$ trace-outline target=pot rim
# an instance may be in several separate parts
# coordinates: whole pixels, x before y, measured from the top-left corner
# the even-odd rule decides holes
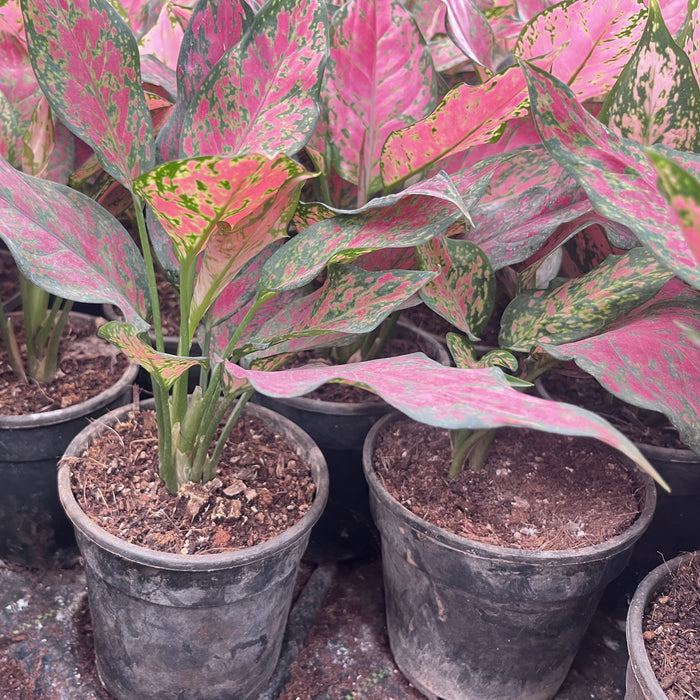
[[[372,466],[373,447],[377,434],[386,424],[405,417],[400,412],[393,412],[383,417],[370,429],[364,444],[362,457],[364,473],[370,487],[381,501],[395,515],[408,522],[409,526],[417,532],[453,549],[470,552],[476,555],[518,563],[556,561],[563,564],[589,559],[602,559],[628,547],[630,540],[637,541],[649,525],[654,513],[657,495],[654,480],[642,470],[638,470],[645,483],[645,493],[644,502],[639,516],[627,530],[601,543],[576,549],[556,550],[525,550],[484,543],[461,536],[443,529],[418,516],[403,506],[388,493]]]
[[[39,413],[6,416],[0,415],[0,430],[30,429],[40,426],[46,426],[66,422],[94,412],[108,405],[122,392],[135,381],[139,371],[139,365],[130,360],[119,379],[114,383],[96,395],[85,401],[67,407]],[[85,313],[71,311],[70,316],[93,320],[99,318]]]
[[[299,521],[280,534],[266,541],[246,548],[211,554],[178,554],[153,550],[143,546],[130,543],[106,531],[80,508],[70,486],[70,466],[64,458],[81,449],[82,443],[106,425],[110,425],[135,407],[132,403],[109,412],[91,424],[69,444],[59,464],[58,475],[59,497],[66,513],[76,529],[93,542],[111,553],[141,565],[175,570],[210,571],[244,565],[277,553],[294,545],[304,531],[309,530],[321,515],[328,497],[329,477],[325,459],[319,449],[307,434],[290,420],[269,409],[248,403],[243,412],[253,413],[264,419],[274,417],[285,425],[286,437],[303,448],[311,465],[316,492],[311,506]],[[140,408],[148,410],[155,402],[150,399],[139,403]]]
[[[689,552],[681,554],[653,569],[639,584],[630,603],[626,619],[626,635],[629,659],[635,679],[645,694],[650,694],[650,698],[667,698],[666,694],[661,687],[649,661],[643,637],[643,615],[648,602],[668,578],[676,572],[678,568],[698,553]]]

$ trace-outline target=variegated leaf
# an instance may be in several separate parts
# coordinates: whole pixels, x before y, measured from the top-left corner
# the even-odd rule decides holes
[[[595,333],[651,298],[668,282],[672,275],[648,250],[638,246],[622,256],[611,256],[589,273],[582,277],[566,281],[550,289],[524,293],[515,298],[503,312],[499,343],[502,347],[528,352],[535,346],[543,343],[562,344],[579,340]]]
[[[268,396],[287,397],[302,395],[329,381],[336,381],[358,385],[372,390],[392,406],[411,418],[427,424],[450,429],[484,429],[504,426],[525,427],[563,434],[587,436],[599,439],[618,449],[651,473],[656,473],[634,444],[596,414],[568,404],[549,401],[520,392],[510,386],[504,374],[498,369],[461,369],[443,366],[419,353],[400,357],[325,367],[318,366],[272,372],[248,370],[229,362],[225,363],[225,370],[239,381],[247,380],[260,392]]]
[[[217,229],[224,232],[235,231],[239,223],[265,202],[275,197],[279,189],[291,178],[298,178],[306,172],[301,165],[282,155],[270,159],[261,155],[250,154],[234,158],[210,156],[167,162],[142,176],[135,183],[136,190],[149,204],[173,241],[176,255],[181,262],[196,255],[206,247],[210,238]],[[229,256],[238,255],[245,241],[230,240]]]
[[[509,351],[501,349],[491,350],[478,358],[474,344],[465,337],[455,333],[446,333],[446,340],[448,348],[456,366],[465,369],[475,369],[493,367],[501,367],[512,372],[518,371],[518,361]]]
[[[169,0],[166,0],[161,9],[156,22],[139,40],[140,52],[145,55],[152,55],[164,64],[174,70],[176,66],[185,28],[188,23],[191,14],[191,10]]]
[[[261,348],[275,344],[274,353],[287,352],[286,341],[302,337],[326,335],[335,333],[359,335],[371,332],[398,307],[435,276],[435,272],[406,271],[396,270],[369,272],[352,265],[331,265],[323,286],[309,295],[299,298],[296,303],[286,304],[279,314],[265,323],[251,339],[254,346]]]
[[[252,23],[253,12],[246,0],[202,0],[195,5],[190,20],[184,32],[177,65],[177,101],[175,108],[168,121],[161,130],[157,137],[158,148],[163,160],[172,160],[184,154],[180,153],[180,143],[182,124],[186,113],[204,79],[224,54],[239,42]]]
[[[526,92],[524,80],[516,66],[494,76],[484,84],[473,86],[465,84],[460,85],[449,92],[431,115],[413,125],[392,133],[387,139],[382,151],[381,165],[382,177],[385,186],[391,188],[445,157],[475,145],[497,140],[502,133],[506,120],[521,116],[526,112]]]
[[[468,214],[462,198],[450,180],[443,174],[429,181],[423,181],[397,194],[371,200],[366,206],[354,213],[320,221],[294,237],[266,263],[259,281],[260,289],[279,292],[303,286],[311,281],[331,262],[346,262],[375,249],[410,247],[426,242],[443,231],[451,224]]]
[[[12,28],[0,30],[0,64],[3,68],[0,72],[0,90],[13,110],[18,124],[18,133],[25,129],[37,102],[40,91],[24,41],[21,12],[19,16],[20,23],[19,34]]]
[[[192,301],[190,315],[190,333],[193,333],[203,315],[219,295],[244,267],[273,241],[285,238],[287,234],[287,226],[294,210],[303,181],[312,176],[308,173],[302,173],[283,184],[275,196],[265,201],[232,229],[222,223],[218,224],[206,247],[199,266]]]
[[[327,52],[328,17],[324,0],[270,0],[255,17],[251,28],[241,41],[225,54],[203,81],[184,118],[181,149],[184,154],[224,154],[259,153],[271,155],[280,152],[291,156],[301,149],[311,136],[318,118],[317,96]]]
[[[115,321],[111,321],[99,328],[99,335],[117,346],[124,354],[143,368],[165,388],[169,388],[183,372],[196,365],[206,367],[208,362],[203,358],[182,357],[156,351],[149,343],[147,334],[138,332],[136,328],[128,324]]]
[[[700,83],[700,3],[696,0],[688,0],[687,5],[687,21],[679,38],[678,43],[688,57],[691,65],[696,82]]]
[[[53,110],[75,134],[94,149],[104,170],[130,189],[134,179],[143,172],[151,168],[154,162],[152,125],[141,84],[138,49],[132,33],[108,0],[22,0],[29,50],[36,76]]]
[[[456,240],[439,236],[426,243],[416,247],[416,255],[421,269],[438,271],[437,276],[420,289],[420,297],[427,306],[448,322],[468,335],[471,339],[476,340],[491,316],[494,307],[496,291],[496,280],[494,271],[488,259],[478,246],[465,240]]]
[[[545,10],[532,19],[523,31],[514,49],[516,57],[534,62],[542,69],[547,70],[563,82],[569,85],[581,101],[605,97],[629,60],[643,32],[647,11],[642,0],[565,0]]]
[[[681,327],[689,328],[695,333],[700,332],[700,299],[697,294],[684,290],[678,280],[674,280],[659,298],[635,310],[604,333],[569,344],[544,346],[547,352],[562,360],[575,360],[576,364],[593,376],[611,393],[631,404],[664,413],[678,430],[684,443],[700,454],[700,393],[697,388],[700,375],[700,349]]]
[[[9,101],[1,90],[0,93],[0,155],[7,160],[14,163],[16,159],[17,142],[19,133],[19,130],[14,111]]]
[[[680,150],[697,151],[700,146],[700,91],[688,57],[675,43],[664,23],[657,0],[650,0],[649,11],[646,27],[638,46],[607,99],[599,118],[615,133],[646,145],[660,142],[671,148]]]
[[[495,73],[494,59],[495,39],[494,33],[486,17],[474,0],[441,0],[447,7],[448,32],[455,43],[473,62],[484,67],[491,73]]]
[[[22,136],[22,153],[21,160],[23,172],[39,177],[46,178],[48,173],[49,161],[55,145],[55,131],[50,106],[44,97],[40,98],[32,115],[29,126]]]
[[[695,271],[700,270],[700,182],[687,171],[668,158],[650,150],[648,154],[659,176],[659,184],[661,189],[677,216],[679,225],[694,259],[694,265]],[[689,276],[686,269],[678,269],[676,273],[685,278]],[[700,280],[694,285],[700,290]]]
[[[436,106],[438,81],[429,53],[410,13],[396,0],[351,0],[340,7],[333,15],[331,26],[330,61],[325,73],[321,94],[328,116],[327,130],[335,169],[344,179],[360,187],[360,205],[367,201],[370,194],[381,190],[380,163],[382,147],[390,133],[425,117]]]
[[[656,174],[643,148],[630,140],[621,139],[608,131],[604,126],[585,111],[568,88],[550,75],[525,63],[523,67],[529,86],[532,110],[545,146],[553,156],[583,187],[596,210],[605,217],[626,227],[672,269],[686,270],[684,280],[697,285],[700,277],[693,269],[693,257],[667,203],[658,188]]]
[[[68,187],[17,172],[4,159],[0,159],[0,235],[10,250],[21,272],[35,284],[60,297],[93,303],[111,303],[120,308],[129,322],[142,331],[150,326],[143,319],[149,316],[145,265],[138,249],[127,231],[110,215],[90,198]]]

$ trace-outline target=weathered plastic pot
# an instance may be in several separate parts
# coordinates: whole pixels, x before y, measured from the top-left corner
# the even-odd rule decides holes
[[[647,479],[642,514],[625,533],[601,544],[576,550],[548,551],[526,551],[484,544],[444,531],[408,511],[387,493],[371,465],[376,435],[396,415],[390,415],[378,422],[368,434],[363,455],[365,474],[369,484],[372,511],[381,536],[388,633],[393,656],[401,672],[428,698],[450,700],[548,700],[554,696],[568,672],[605,587],[624,569],[634,545],[652,519],[656,493],[651,479]]]
[[[643,618],[646,607],[666,581],[693,555],[684,554],[658,566],[645,577],[639,585],[633,597],[628,610],[626,622],[626,634],[629,657],[626,674],[626,687],[625,700],[667,700],[667,695],[660,685],[649,661],[643,636]]]
[[[132,386],[137,376],[138,365],[131,363],[117,382],[87,401],[66,408],[34,414],[13,416],[0,416],[0,476],[3,486],[0,495],[0,558],[26,566],[47,566],[60,563],[62,555],[76,545],[73,530],[60,504],[56,482],[56,473],[58,461],[71,440],[93,419],[116,407],[124,404],[132,399]]]
[[[288,439],[300,457],[310,463],[317,492],[312,506],[294,526],[271,540],[242,550],[208,555],[182,555],[157,552],[124,541],[106,532],[82,512],[71,490],[68,464],[64,461],[59,470],[59,493],[64,507],[75,528],[78,544],[84,559],[98,673],[106,689],[118,699],[244,700],[258,697],[270,679],[278,659],[292,597],[296,573],[312,527],[324,508],[328,491],[328,474],[322,454],[306,434],[286,419],[266,409],[248,405],[245,410]],[[129,408],[112,412],[76,437],[65,452],[67,457],[80,455],[100,431],[125,415]]]
[[[287,417],[309,434],[323,452],[330,473],[330,488],[328,504],[318,524],[314,529],[305,559],[309,561],[335,561],[377,555],[376,534],[370,513],[367,485],[362,473],[362,445],[371,426],[393,409],[387,404],[378,399],[349,403],[304,397],[279,399],[256,394],[253,399],[255,403],[265,406]],[[451,361],[445,346],[428,333],[401,320],[396,324],[395,333],[398,337],[414,340],[422,351],[431,358],[447,366]]]

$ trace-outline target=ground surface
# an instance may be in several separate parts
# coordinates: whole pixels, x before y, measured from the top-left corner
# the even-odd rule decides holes
[[[300,572],[298,596],[291,615],[283,655],[264,700],[418,700],[421,696],[402,676],[393,663],[386,638],[380,561],[375,556],[367,559],[319,564],[304,563]],[[9,700],[109,700],[101,687],[94,671],[83,572],[79,563],[69,568],[29,570],[0,562],[0,697]],[[623,697],[626,656],[623,621],[619,613],[598,612],[567,679],[556,700],[610,700]]]

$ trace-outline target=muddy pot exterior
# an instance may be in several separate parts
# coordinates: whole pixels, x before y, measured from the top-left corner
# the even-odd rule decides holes
[[[643,616],[648,603],[665,583],[692,555],[684,554],[657,567],[647,575],[639,585],[629,606],[626,622],[626,634],[629,657],[626,674],[626,687],[625,700],[666,700],[667,696],[658,681],[649,661],[643,636]]]
[[[35,414],[12,416],[0,416],[0,476],[3,486],[0,496],[0,558],[26,566],[47,566],[59,563],[63,552],[75,546],[73,529],[60,504],[56,482],[56,474],[58,461],[71,440],[95,418],[116,407],[123,405],[132,399],[132,387],[138,372],[138,365],[130,364],[117,382],[86,402],[62,409]]]
[[[625,567],[634,545],[654,515],[655,491],[650,478],[647,482],[643,512],[627,532],[600,545],[574,550],[534,552],[487,545],[446,532],[409,512],[387,493],[371,466],[375,436],[393,416],[389,416],[378,423],[367,436],[363,458],[374,518],[381,535],[388,632],[393,656],[402,673],[428,698],[450,700],[547,700],[553,697],[565,678],[594,613],[603,590]]]
[[[71,492],[69,468],[65,462],[59,470],[59,490],[64,508],[72,521],[85,566],[98,672],[105,687],[118,699],[244,700],[257,697],[267,684],[277,662],[292,598],[297,569],[312,526],[324,509],[328,488],[327,470],[321,452],[300,429],[267,409],[248,405],[246,409],[289,440],[300,457],[311,463],[317,494],[309,511],[290,529],[270,541],[242,550],[212,555],[182,555],[161,553],[127,543],[105,532],[81,511]],[[69,446],[65,456],[79,455],[101,426],[95,423]],[[123,411],[110,414],[105,420],[113,423]]]

